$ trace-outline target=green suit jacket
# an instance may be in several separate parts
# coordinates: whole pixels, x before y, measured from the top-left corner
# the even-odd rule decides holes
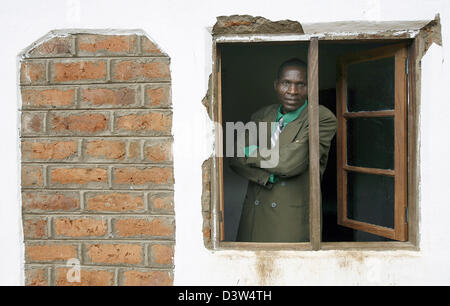
[[[261,168],[261,162],[264,158],[259,155],[255,157],[238,157],[230,159],[230,167],[238,174],[248,179],[249,183],[242,210],[238,232],[237,241],[256,242],[302,242],[309,241],[309,139],[308,111],[306,107],[301,113],[297,119],[289,123],[282,131],[279,137],[279,161],[277,165],[271,168]],[[336,119],[332,112],[323,106],[319,106],[320,162],[320,171],[322,175],[326,167],[330,145],[336,131],[337,123]],[[251,120],[257,123],[262,122],[267,122],[270,130],[270,122],[275,121],[279,104],[274,104],[263,108],[252,115]],[[274,184],[268,182],[271,172],[279,177],[279,181]],[[271,134],[268,130],[268,144],[270,145]]]

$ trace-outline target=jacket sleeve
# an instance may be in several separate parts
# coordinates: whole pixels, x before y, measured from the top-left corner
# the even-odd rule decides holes
[[[281,177],[289,177],[299,175],[308,169],[309,163],[309,125],[307,121],[293,142],[279,147],[279,158],[278,163],[276,166],[269,168],[264,168],[267,172],[272,173]],[[337,126],[337,121],[334,115],[328,109],[320,107],[319,116],[319,133],[320,159],[326,158],[333,138],[335,134]],[[259,155],[258,157],[250,158],[246,161],[248,165],[257,168],[261,168],[261,161],[269,159]]]
[[[264,169],[256,167],[250,166],[252,165],[247,164],[247,157],[234,157],[229,159],[229,165],[231,169],[239,175],[253,182],[270,189],[273,185],[269,181],[271,173]],[[264,109],[257,112],[251,116],[251,121],[255,122],[259,122],[259,118]],[[246,137],[245,144],[249,144],[248,137]],[[235,149],[237,146],[236,141],[235,143]]]
[[[269,183],[270,173],[263,169],[254,167],[247,165],[245,157],[236,157],[234,158],[230,158],[229,164],[231,169],[238,174],[243,177],[253,182],[265,187],[270,188],[272,184]]]

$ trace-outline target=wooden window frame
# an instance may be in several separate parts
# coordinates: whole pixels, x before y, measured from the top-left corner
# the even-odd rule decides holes
[[[418,164],[418,119],[420,92],[419,93],[420,76],[417,72],[420,68],[419,50],[418,46],[423,44],[423,38],[419,35],[407,38],[387,35],[381,41],[395,40],[408,43],[406,58],[407,62],[407,104],[406,108],[407,124],[407,172],[406,176],[408,209],[407,214],[408,223],[407,227],[408,235],[407,240],[403,242],[396,241],[380,242],[321,242],[321,218],[319,157],[318,104],[318,67],[319,41],[345,41],[354,40],[360,42],[367,42],[380,41],[379,36],[367,34],[363,39],[350,36],[338,39],[328,36],[294,35],[288,36],[278,35],[268,35],[265,39],[258,35],[257,42],[263,42],[280,43],[288,41],[305,42],[309,41],[308,60],[308,118],[310,125],[310,241],[301,243],[271,243],[237,242],[223,241],[224,234],[223,201],[223,157],[214,156],[211,168],[211,241],[213,250],[252,250],[279,251],[283,250],[304,251],[329,250],[408,250],[419,251],[418,238]],[[222,125],[221,59],[219,44],[241,42],[256,42],[250,35],[236,35],[231,37],[224,35],[213,36],[212,45],[212,52],[213,64],[211,90],[212,95],[211,100],[210,116],[212,120]],[[221,131],[215,131],[216,149],[222,151],[223,146]]]
[[[337,116],[338,121],[337,140],[337,168],[338,196],[337,200],[338,224],[343,226],[399,241],[407,241],[407,224],[406,220],[407,206],[407,121],[406,113],[407,99],[406,87],[407,75],[406,59],[407,55],[405,42],[398,44],[375,48],[365,51],[349,54],[339,59],[337,63]],[[347,82],[346,69],[349,65],[381,59],[394,57],[395,72],[394,77],[395,88],[394,101],[394,110],[349,112],[347,108]],[[381,118],[384,117],[394,117],[394,170],[352,166],[348,165],[347,154],[347,119],[356,118]],[[394,211],[394,229],[351,219],[347,215],[347,176],[348,172],[380,175],[393,177],[395,186]]]

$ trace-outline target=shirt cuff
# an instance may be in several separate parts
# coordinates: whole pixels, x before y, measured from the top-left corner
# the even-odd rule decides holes
[[[279,181],[279,177],[273,174],[270,174],[269,178],[269,182],[271,183],[275,183]]]
[[[251,145],[251,146],[244,147],[244,153],[246,158],[247,158],[259,147],[255,145]]]

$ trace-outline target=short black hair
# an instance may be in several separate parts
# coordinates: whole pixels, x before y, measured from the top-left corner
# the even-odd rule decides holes
[[[291,59],[284,61],[279,67],[277,73],[277,80],[279,80],[282,72],[285,67],[291,66],[295,66],[299,67],[304,68],[307,73],[307,64],[303,61],[297,58],[291,58]]]

